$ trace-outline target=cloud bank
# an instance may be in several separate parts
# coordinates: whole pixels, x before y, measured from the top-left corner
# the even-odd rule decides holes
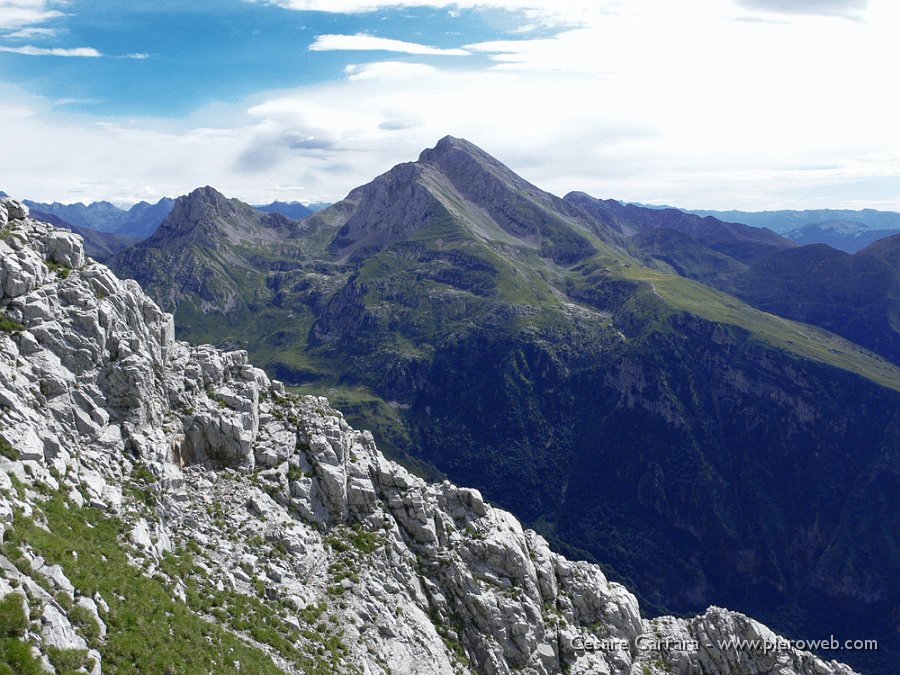
[[[869,7],[869,0],[738,0],[740,5],[755,10],[787,14],[830,15],[835,16],[858,17]]]
[[[43,23],[50,20],[64,16],[63,12],[52,8],[63,3],[48,0],[0,0],[0,30],[20,29],[25,27]]]
[[[900,23],[900,10],[892,0],[871,0],[862,21],[847,21],[842,16],[785,15],[776,22],[747,22],[748,9],[730,0],[702,0],[677,6],[654,0],[632,0],[605,8],[578,25],[543,31],[539,37],[468,43],[462,36],[453,49],[473,55],[442,59],[444,49],[430,45],[427,32],[408,41],[365,35],[322,34],[311,44],[348,52],[357,62],[341,66],[340,79],[293,89],[260,92],[246,100],[206,107],[185,119],[103,119],[68,115],[60,107],[15,88],[0,89],[0,119],[9,156],[28,159],[0,167],[0,190],[40,200],[153,200],[208,184],[248,201],[333,201],[399,162],[412,160],[446,133],[468,138],[539,186],[559,194],[578,189],[603,197],[708,208],[772,208],[871,207],[900,209],[900,114],[890,78],[890,64],[900,62],[900,45],[892,28]],[[574,13],[578,3],[561,3],[561,11]],[[367,50],[403,55],[393,61]]]

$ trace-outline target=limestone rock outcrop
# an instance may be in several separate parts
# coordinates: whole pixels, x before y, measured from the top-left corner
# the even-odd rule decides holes
[[[685,673],[851,674],[848,667],[787,648],[773,657],[752,648],[730,649],[728,640],[774,638],[769,630],[744,616],[713,608],[697,619],[642,619],[636,598],[594,565],[566,560],[510,514],[488,505],[476,490],[426,482],[380,454],[370,433],[355,430],[322,398],[296,396],[248,362],[246,353],[176,342],[172,317],[159,309],[133,281],[120,281],[104,266],[85,258],[79,237],[33,220],[17,201],[0,202],[0,307],[4,326],[0,339],[0,537],[15,530],[18,519],[39,519],[50,495],[64,495],[68,509],[98,509],[121,523],[119,545],[148,577],[170,584],[177,601],[217,622],[269,655],[280,671],[304,672],[301,654],[321,655],[323,644],[335,645],[330,667],[341,672],[388,673]],[[83,670],[102,673],[110,598],[77,582],[77,563],[49,564],[32,543],[17,539],[0,553],[0,597],[19,592],[33,620],[24,634],[49,667],[56,649],[88,652]],[[195,602],[204,596],[252,598],[278,608],[277,621],[259,632]],[[194,566],[179,573],[167,561],[189,550]],[[326,611],[334,620],[327,625],[317,618]],[[656,647],[641,648],[652,635]]]

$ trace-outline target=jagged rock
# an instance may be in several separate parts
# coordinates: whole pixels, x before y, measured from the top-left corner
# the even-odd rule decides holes
[[[85,260],[84,252],[81,239],[78,235],[62,231],[57,231],[50,234],[45,243],[47,256],[50,260],[69,268],[79,268],[84,264]]]
[[[636,598],[620,585],[609,581],[597,566],[566,560],[509,514],[486,504],[478,490],[429,484],[382,456],[369,433],[356,431],[322,398],[292,396],[248,362],[246,353],[176,342],[172,317],[160,311],[133,282],[123,281],[84,256],[80,238],[29,219],[3,200],[0,214],[9,214],[10,238],[0,241],[0,286],[5,314],[26,326],[16,338],[0,334],[0,402],[6,412],[0,433],[14,450],[14,459],[0,457],[0,529],[9,526],[17,507],[26,517],[37,513],[38,485],[67,494],[73,508],[92,507],[116,514],[127,523],[121,543],[138,563],[157,575],[164,553],[186,545],[194,550],[192,580],[205,593],[244,593],[297,610],[283,619],[286,629],[304,634],[312,607],[326,606],[344,634],[339,670],[373,673],[558,673],[658,674],[660,658],[670,673],[762,673],[773,664],[751,650],[734,654],[718,646],[733,638],[772,638],[771,631],[745,617],[715,608],[694,619],[661,618],[642,623]],[[42,608],[40,633],[32,636],[44,654],[49,646],[84,649],[87,644],[60,605],[32,578],[34,574],[72,597],[107,632],[101,617],[110,609],[100,596],[88,597],[56,567],[23,550],[29,569],[0,557],[0,596],[19,584]],[[789,649],[779,654],[774,672],[848,675],[850,669]],[[638,649],[641,638],[657,634],[697,638],[701,647]],[[140,468],[147,483],[141,500],[122,487]],[[186,579],[171,578],[171,596],[189,602]],[[602,651],[580,649],[600,631],[609,642]],[[48,271],[46,258],[70,270],[65,279]],[[13,496],[11,476],[27,487],[24,497]],[[276,654],[278,666],[293,673],[291,664]],[[92,651],[98,673],[102,654]]]
[[[18,201],[5,197],[0,199],[0,203],[3,207],[0,207],[0,213],[5,212],[9,220],[22,220],[28,217],[30,213],[28,206]],[[2,215],[0,215],[0,220],[5,220]]]

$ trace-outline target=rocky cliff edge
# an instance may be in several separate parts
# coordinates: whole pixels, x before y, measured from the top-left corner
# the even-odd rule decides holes
[[[25,615],[20,627],[3,629],[45,670],[116,671],[125,669],[118,635],[127,633],[128,589],[109,590],[88,562],[108,571],[117,559],[111,550],[93,557],[91,535],[66,543],[59,522],[72,532],[83,525],[99,539],[109,523],[135,589],[145,582],[166,592],[166,616],[201,622],[208,643],[234,644],[226,651],[259,656],[276,671],[388,673],[708,673],[851,674],[850,668],[788,647],[773,651],[750,645],[728,645],[730,640],[776,641],[773,632],[745,616],[713,607],[697,618],[642,620],[636,598],[590,563],[567,561],[508,513],[485,503],[478,492],[448,483],[428,484],[381,455],[369,432],[353,430],[324,398],[294,396],[247,361],[246,353],[175,341],[172,316],[161,311],[133,281],[118,280],[108,268],[85,257],[81,237],[29,218],[27,207],[5,197],[0,204],[0,593],[2,606]],[[241,660],[219,655],[205,666],[206,672],[241,672]],[[148,614],[142,629],[149,637],[155,624]],[[131,646],[132,668],[145,656]]]

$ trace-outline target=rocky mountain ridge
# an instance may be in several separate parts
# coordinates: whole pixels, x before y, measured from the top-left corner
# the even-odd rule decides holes
[[[296,223],[279,213],[263,213],[236,199],[229,199],[207,185],[176,200],[170,213],[151,236],[134,247],[122,251],[109,262],[118,268],[132,270],[132,274],[144,280],[148,288],[167,307],[175,306],[184,295],[197,294],[206,307],[230,309],[235,305],[242,283],[239,277],[243,270],[253,270],[253,247],[263,244],[278,245],[296,234]]]
[[[0,279],[3,331],[0,335],[0,444],[0,601],[5,615],[16,618],[3,635],[4,657],[63,671],[115,672],[142,665],[155,672],[176,672],[177,657],[205,672],[280,672],[451,673],[455,672],[608,673],[852,673],[849,668],[789,648],[765,654],[751,648],[729,650],[718,647],[720,638],[775,639],[769,630],[744,616],[713,608],[695,619],[642,621],[635,598],[591,564],[566,561],[508,514],[485,503],[477,492],[445,483],[429,485],[384,458],[367,432],[353,431],[325,399],[293,396],[247,362],[246,354],[176,342],[173,323],[132,281],[120,281],[106,267],[84,257],[80,237],[33,220],[19,203],[5,199],[0,207]],[[134,618],[136,595],[158,595],[165,611]],[[639,650],[640,636],[653,637],[655,649]],[[161,625],[168,631],[159,646],[153,641]],[[206,638],[179,640],[195,629]],[[603,650],[579,648],[603,641]],[[116,574],[130,581],[115,587]],[[137,633],[145,646],[127,639]]]

